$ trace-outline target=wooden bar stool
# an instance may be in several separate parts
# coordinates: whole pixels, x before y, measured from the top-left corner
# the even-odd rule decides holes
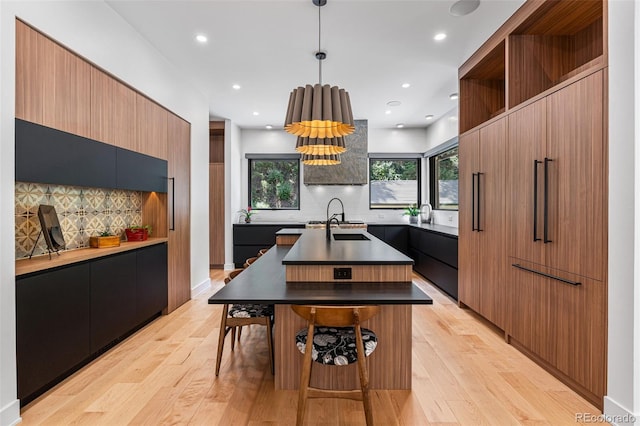
[[[266,253],[269,249],[267,248],[264,248],[260,249],[257,255],[257,257],[260,257]]]
[[[379,312],[379,306],[314,306],[292,305],[293,311],[308,322],[308,327],[299,331],[295,338],[297,347],[304,356],[300,384],[296,425],[303,425],[307,398],[324,398],[328,397],[353,399],[363,401],[366,423],[369,426],[373,425],[372,411],[368,388],[369,384],[368,370],[365,357],[370,355],[375,349],[377,345],[377,337],[372,331],[361,327],[361,322],[368,320]],[[340,390],[321,389],[310,387],[312,361],[327,365],[341,366],[357,362],[359,371],[360,389],[348,391]],[[307,336],[313,336],[310,340]]]
[[[258,259],[257,255],[256,257],[252,257],[247,259],[246,260],[243,266],[245,268],[247,268]]]
[[[256,324],[265,325],[267,337],[270,366],[271,373],[274,374],[273,344],[272,335],[272,319],[274,312],[274,306],[263,304],[232,304],[234,305],[225,304],[223,307],[218,345],[215,375],[219,375],[220,366],[223,353],[225,337],[231,330],[232,340],[232,351],[234,350],[235,334],[236,327],[239,327],[238,336],[239,341],[242,328],[242,326]],[[232,279],[231,275],[237,276],[243,270],[239,270],[234,275],[235,270],[224,280],[227,285]]]

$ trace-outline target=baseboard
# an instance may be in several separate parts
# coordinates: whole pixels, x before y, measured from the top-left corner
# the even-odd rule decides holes
[[[4,425],[11,426],[19,424],[22,420],[20,416],[20,400],[16,399],[0,409],[0,425]]]
[[[211,285],[211,280],[208,278],[201,283],[191,289],[191,298],[193,298],[199,294],[210,289]]]
[[[224,270],[232,270],[236,269],[235,267],[235,263],[225,263],[224,266]]]
[[[635,414],[629,411],[625,408],[609,397],[605,395],[604,400],[603,420],[608,422],[615,426],[623,426],[627,425],[629,426],[636,425],[638,420],[640,420],[640,413]]]

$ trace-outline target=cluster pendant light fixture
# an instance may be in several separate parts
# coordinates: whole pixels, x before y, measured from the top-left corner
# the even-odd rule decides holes
[[[338,87],[322,84],[322,61],[327,58],[326,52],[321,50],[321,7],[326,5],[326,0],[311,0],[318,8],[318,50],[315,55],[319,65],[319,82],[313,86],[309,84],[295,89],[291,92],[284,127],[287,132],[297,136],[296,150],[302,154],[302,160],[304,165],[331,165],[340,164],[341,160],[339,155],[347,151],[343,137],[353,133],[355,129],[349,95],[345,90]]]

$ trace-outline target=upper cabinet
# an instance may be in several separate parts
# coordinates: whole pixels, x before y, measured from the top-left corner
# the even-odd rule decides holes
[[[139,94],[136,94],[137,133],[135,151],[163,159],[168,159],[168,126],[169,112],[154,102]]]
[[[497,37],[492,37],[460,69],[460,133],[464,133],[485,122],[526,102],[548,94],[554,89],[586,75],[596,67],[607,66],[606,33],[602,1],[589,0],[565,1],[526,2],[496,33]]]
[[[20,21],[16,21],[16,117],[25,120],[85,137],[90,137],[90,94],[91,66],[82,59]]]
[[[135,150],[136,146],[136,100],[137,92],[100,70],[92,67],[91,72],[91,121],[90,138],[126,149]]]

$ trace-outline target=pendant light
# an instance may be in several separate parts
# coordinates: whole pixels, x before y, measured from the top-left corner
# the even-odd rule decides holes
[[[315,55],[319,65],[319,83],[314,85],[307,84],[303,87],[298,87],[291,92],[284,127],[287,132],[298,136],[295,150],[308,157],[303,157],[303,163],[309,165],[331,165],[341,163],[338,154],[345,152],[346,148],[343,137],[352,133],[355,129],[349,96],[348,92],[336,86],[322,85],[322,61],[327,58],[326,52],[321,50],[321,7],[326,4],[326,0],[311,0],[318,8],[318,50]]]

